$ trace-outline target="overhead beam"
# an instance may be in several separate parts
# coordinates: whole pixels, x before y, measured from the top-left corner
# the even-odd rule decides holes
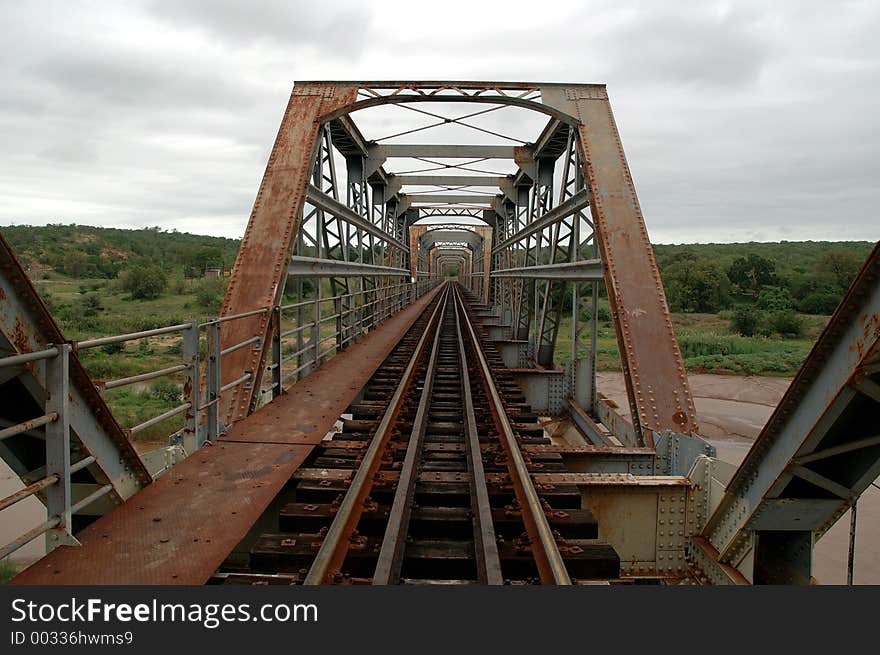
[[[309,184],[306,190],[306,202],[343,220],[386,242],[391,246],[403,251],[409,251],[406,246],[384,231],[364,218],[342,203],[321,191],[316,186]]]
[[[601,260],[597,259],[592,259],[568,263],[541,265],[526,267],[503,269],[497,269],[491,273],[491,277],[500,278],[543,279],[574,281],[597,281],[603,279],[603,272]]]
[[[405,269],[351,262],[328,260],[299,256],[292,256],[288,269],[288,277],[296,278],[335,277],[381,276],[404,277],[410,277],[410,271]]]
[[[435,158],[490,159],[514,159],[520,147],[512,146],[458,144],[449,145],[440,144],[390,144],[386,145],[374,145],[369,147],[370,156],[382,159],[391,158],[412,158],[416,157]]]
[[[400,191],[401,187],[418,185],[423,186],[482,187],[495,187],[499,188],[508,181],[508,178],[495,175],[392,175],[388,177],[388,190],[391,195]]]
[[[466,194],[468,195],[448,194],[401,194],[402,200],[407,201],[412,205],[416,203],[439,203],[456,204],[475,205],[480,204],[491,205],[497,196]]]

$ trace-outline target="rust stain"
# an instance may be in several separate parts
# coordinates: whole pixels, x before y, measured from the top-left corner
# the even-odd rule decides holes
[[[29,338],[25,329],[19,317],[16,317],[10,340],[18,352],[22,354],[32,352]]]

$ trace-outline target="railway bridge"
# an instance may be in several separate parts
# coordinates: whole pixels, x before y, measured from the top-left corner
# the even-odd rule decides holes
[[[219,317],[77,342],[65,337],[4,240],[0,252],[0,456],[21,477],[23,489],[0,501],[0,511],[34,495],[46,506],[46,519],[0,549],[1,558],[42,537],[49,552],[12,580],[16,584],[378,584],[811,583],[813,545],[880,475],[880,250],[875,249],[741,466],[726,465],[700,435],[699,422],[642,214],[604,84],[363,81],[295,83],[245,231]],[[181,363],[150,373],[95,384],[78,355],[91,348],[170,335],[181,340]],[[181,381],[181,405],[138,425],[121,427],[104,401],[107,391],[165,376]],[[596,387],[600,303],[608,303],[630,406],[621,412]],[[139,432],[172,419],[179,422],[166,447],[141,455],[131,441]]]

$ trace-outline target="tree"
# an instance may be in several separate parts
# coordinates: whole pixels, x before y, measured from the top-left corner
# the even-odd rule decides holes
[[[729,284],[723,272],[715,263],[708,261],[689,262],[677,262],[667,267],[663,276],[668,301],[673,311],[694,312],[718,312],[727,302]]]
[[[727,276],[732,284],[736,286],[743,295],[757,296],[761,288],[768,285],[773,285],[776,281],[775,264],[770,260],[750,252],[749,256],[736,258],[727,271]]]
[[[69,250],[63,255],[60,268],[63,273],[72,277],[81,277],[85,272],[88,261],[87,253],[77,250]]]
[[[747,305],[738,305],[734,311],[732,317],[732,326],[735,332],[743,336],[748,337],[754,336],[759,331],[763,318],[762,313],[754,310],[754,308]]]
[[[846,291],[859,270],[861,263],[852,252],[840,249],[834,249],[825,253],[819,261],[818,270],[820,277],[828,277],[833,284],[841,291]]]
[[[120,276],[122,288],[129,292],[134,299],[154,299],[159,297],[165,290],[167,283],[167,279],[163,270],[156,266],[135,266],[124,271]]]

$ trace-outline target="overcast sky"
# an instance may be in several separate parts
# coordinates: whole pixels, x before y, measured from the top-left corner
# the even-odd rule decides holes
[[[662,242],[880,239],[880,119],[880,2],[625,2],[487,2],[483,0],[424,2],[249,0],[106,2],[0,2],[0,224],[67,222],[123,227],[159,226],[197,233],[238,237],[242,234],[292,83],[298,79],[474,79],[606,82],[652,240]]]

